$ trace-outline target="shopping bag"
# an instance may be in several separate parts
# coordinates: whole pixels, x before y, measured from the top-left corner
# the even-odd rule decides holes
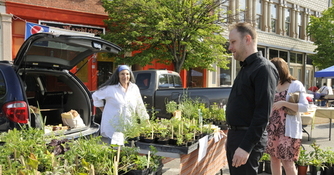
[[[62,120],[64,125],[66,125],[72,128],[81,127],[85,127],[85,125],[81,117],[80,118],[80,114],[75,110],[70,110],[69,112],[65,112],[61,114]]]

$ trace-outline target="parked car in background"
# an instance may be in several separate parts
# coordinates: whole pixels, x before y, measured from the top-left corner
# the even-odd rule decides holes
[[[164,118],[170,118],[172,115],[166,112],[166,102],[173,101],[179,102],[185,94],[188,98],[199,100],[207,106],[214,104],[221,106],[226,104],[232,87],[226,87],[194,88],[183,88],[182,82],[180,76],[177,72],[166,70],[143,70],[141,71],[133,71],[134,75],[136,78],[136,83],[139,88],[144,102],[147,106],[147,110],[149,111],[153,109],[158,112],[155,117]]]
[[[101,52],[105,52],[117,54],[122,49],[118,46],[105,40],[94,37],[63,35],[48,33],[39,33],[31,36],[25,41],[18,52],[14,62],[4,61],[0,61],[0,132],[4,132],[14,128],[20,128],[29,124],[33,127],[41,127],[40,120],[53,132],[55,130],[63,130],[66,137],[73,138],[95,134],[99,132],[99,125],[93,122],[94,116],[91,94],[85,85],[74,74],[69,71],[80,62],[95,53]],[[65,125],[60,114],[73,110],[78,111],[77,119],[82,120],[84,124],[79,127],[61,127]],[[39,109],[43,117],[38,121],[39,116],[38,109]]]

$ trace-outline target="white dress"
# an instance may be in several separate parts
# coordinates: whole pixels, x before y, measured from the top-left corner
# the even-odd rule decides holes
[[[132,129],[127,127],[133,122],[134,116],[139,116],[141,120],[145,119],[149,119],[149,115],[147,114],[146,109],[141,96],[140,91],[137,85],[130,82],[127,91],[119,84],[115,85],[110,85],[95,91],[92,95],[94,106],[99,107],[104,107],[102,114],[101,125],[100,132],[103,137],[107,137],[111,139],[111,144],[124,145],[124,137],[122,133],[125,129]]]

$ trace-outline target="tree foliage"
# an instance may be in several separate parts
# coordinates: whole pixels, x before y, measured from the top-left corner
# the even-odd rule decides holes
[[[314,43],[318,47],[313,51],[317,53],[316,54],[312,56],[313,64],[320,69],[323,69],[328,67],[334,65],[334,5],[323,12],[321,17],[319,17],[311,16],[311,19],[309,25],[307,29],[308,35],[309,35],[314,39]]]
[[[180,72],[181,69],[186,69],[198,67],[205,68],[213,71],[212,63],[216,63],[220,67],[227,68],[228,61],[225,47],[226,39],[221,35],[224,31],[220,25],[217,25],[218,11],[220,4],[225,3],[220,0],[120,0],[102,0],[103,6],[110,17],[105,22],[108,27],[108,31],[102,37],[119,45],[124,49],[115,59],[116,63],[123,63],[131,65],[136,64],[143,66],[150,64],[154,60],[166,64],[174,64],[175,71]],[[127,53],[134,52],[133,56],[127,57]]]

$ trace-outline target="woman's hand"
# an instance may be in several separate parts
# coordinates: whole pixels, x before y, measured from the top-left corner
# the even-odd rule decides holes
[[[286,101],[281,100],[283,101],[278,101],[274,103],[273,104],[272,110],[273,108],[273,110],[277,110],[285,106]]]

